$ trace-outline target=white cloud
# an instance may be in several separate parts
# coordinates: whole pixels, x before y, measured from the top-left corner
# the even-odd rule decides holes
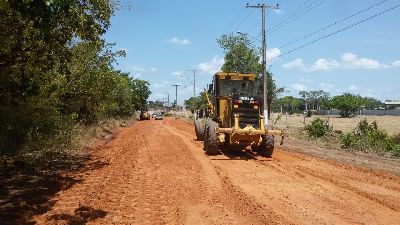
[[[210,74],[214,74],[219,71],[220,71],[222,66],[224,63],[224,59],[219,57],[220,56],[215,56],[209,61],[203,62],[198,65],[198,69],[206,73]]]
[[[267,50],[266,59],[268,61],[270,61],[280,56],[281,54],[281,52],[279,48],[271,48],[273,49],[269,49]]]
[[[320,83],[320,87],[323,91],[328,92],[330,92],[334,87],[334,85],[324,83]]]
[[[392,63],[390,64],[395,67],[399,67],[400,65],[400,60],[397,60]]]
[[[161,83],[157,83],[153,85],[151,85],[155,88],[160,88],[165,86],[166,85]]]
[[[312,83],[312,80],[311,79],[301,78],[300,81],[302,83]]]
[[[400,67],[400,60],[396,60],[396,61],[391,62],[393,63],[387,64],[382,65],[384,69],[385,68],[389,68]]]
[[[354,85],[350,85],[348,88],[349,91],[353,92],[359,90],[359,88],[358,87]]]
[[[171,83],[168,81],[164,81],[160,83],[156,83],[152,85],[152,87],[157,88],[162,88]]]
[[[346,53],[341,56],[342,64],[342,66],[345,68],[355,69],[355,68],[374,69],[378,69],[382,67],[381,63],[376,60],[367,58],[358,58],[358,56],[352,53]]]
[[[396,60],[389,64],[382,64],[377,60],[369,58],[360,58],[355,54],[349,52],[341,55],[339,60],[331,60],[323,58],[316,60],[314,64],[310,65],[305,64],[302,59],[298,58],[288,63],[282,65],[283,68],[288,69],[296,69],[307,72],[314,72],[321,71],[326,72],[330,71],[334,69],[384,69],[396,67],[400,67],[400,60]]]
[[[298,83],[293,83],[295,84],[291,84],[290,87],[296,91],[303,91],[307,89],[306,86]]]
[[[190,40],[186,39],[180,39],[176,37],[173,37],[167,41],[171,44],[184,45],[189,45],[191,44]]]
[[[297,69],[304,70],[306,68],[305,64],[304,64],[302,59],[298,58],[293,61],[282,65],[285,69]]]
[[[182,71],[174,71],[170,74],[174,76],[180,77],[184,74],[183,73]]]
[[[336,68],[340,66],[340,64],[335,60],[327,60],[323,58],[319,58],[313,65],[312,64],[308,70],[313,71],[328,71],[334,68]]]

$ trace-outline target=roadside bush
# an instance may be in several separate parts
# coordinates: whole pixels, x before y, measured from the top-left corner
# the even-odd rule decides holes
[[[400,144],[400,133],[399,133],[395,135],[394,135],[393,139],[396,144]]]
[[[332,132],[332,127],[329,126],[329,122],[326,120],[321,119],[319,118],[315,118],[311,123],[306,125],[305,128],[306,131],[310,137],[314,137],[319,138],[327,135]]]
[[[371,151],[375,152],[379,154],[388,154],[394,156],[400,156],[400,145],[397,141],[397,137],[391,137],[383,130],[378,129],[378,125],[375,121],[370,124],[368,122],[365,118],[364,120],[360,121],[356,129],[351,132],[342,134],[339,137],[341,142],[342,148],[351,149],[355,149],[363,151]]]

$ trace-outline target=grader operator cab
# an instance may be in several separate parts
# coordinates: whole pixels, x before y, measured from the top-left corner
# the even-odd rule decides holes
[[[252,150],[258,152],[261,156],[271,157],[274,149],[274,135],[282,136],[283,142],[283,132],[279,130],[269,130],[264,128],[264,116],[262,115],[263,109],[262,92],[254,74],[243,74],[219,72],[214,75],[213,82],[206,93],[208,104],[206,117],[195,120],[195,128],[197,139],[204,141],[204,150],[207,155],[214,155],[219,153],[220,148],[244,148],[250,145]]]

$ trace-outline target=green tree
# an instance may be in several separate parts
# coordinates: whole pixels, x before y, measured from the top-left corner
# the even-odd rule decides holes
[[[224,51],[225,55],[222,70],[226,72],[252,73],[258,75],[258,80],[262,80],[261,72],[262,66],[259,62],[260,56],[260,50],[253,46],[253,45],[247,34],[243,33],[239,35],[229,34],[224,34],[216,40]],[[278,95],[284,91],[284,88],[277,88],[271,72],[267,72],[267,84],[268,92],[267,96],[268,108],[268,119],[270,116],[272,104],[276,99]],[[260,82],[260,89],[259,93],[262,95],[262,82]]]
[[[223,34],[217,41],[225,53],[224,62],[222,69],[223,71],[228,72],[250,73],[259,74],[261,70],[261,65],[259,62],[259,56],[258,52],[249,39],[247,34],[236,35],[230,34]]]
[[[286,96],[276,100],[278,106],[281,107],[281,111],[282,113],[284,109],[287,112],[293,112],[291,113],[298,111],[300,106],[301,106],[302,102],[302,100],[298,98],[296,98],[292,96]]]
[[[184,101],[185,108],[188,110],[193,111],[195,110],[193,109],[201,110],[205,110],[207,109],[207,105],[206,94],[205,92],[200,92],[200,95],[195,97],[191,97],[188,99]]]
[[[340,110],[340,113],[341,117],[349,117],[353,115],[362,105],[363,102],[361,97],[358,95],[354,95],[349,93],[345,93],[343,94],[338,96],[334,96],[331,101],[332,107],[336,108],[336,109]]]
[[[72,56],[73,46],[82,40],[94,43],[101,47],[103,43],[101,37],[109,27],[113,9],[108,0],[77,0],[65,1],[43,0],[31,1],[9,0],[0,2],[0,87],[0,122],[5,128],[0,130],[0,151],[14,152],[18,149],[27,148],[30,143],[40,142],[44,143],[50,138],[58,135],[65,130],[69,120],[59,108],[59,98],[62,94],[61,87],[70,74],[67,68]]]
[[[306,91],[302,90],[304,91],[299,91],[299,95],[300,95],[303,101],[305,106],[305,109],[307,112],[308,108],[308,104],[311,98],[311,96],[310,92]]]
[[[312,106],[312,110],[321,110],[321,106],[323,106],[327,108],[329,108],[330,100],[330,94],[322,90],[313,90],[311,91],[299,91],[299,94],[304,103],[306,111],[310,109],[310,105]]]
[[[384,107],[384,105],[380,100],[370,97],[364,97],[363,100],[363,106],[367,109],[373,109],[377,108]]]
[[[133,103],[134,109],[137,110],[141,109],[146,108],[147,102],[147,100],[151,93],[149,86],[150,84],[146,81],[138,79],[131,79],[130,85],[132,89],[134,94]]]
[[[107,44],[102,40],[102,36],[110,26],[110,18],[113,13],[115,5],[108,0],[72,0],[68,1],[50,0],[9,0],[0,2],[1,29],[0,40],[0,122],[4,128],[0,130],[0,153],[15,153],[21,150],[38,150],[53,145],[53,149],[61,149],[69,140],[77,123],[88,125],[102,119],[127,116],[146,105],[146,101],[150,93],[148,82],[142,80],[130,78],[128,74],[117,70],[113,66],[117,57],[126,56],[123,51],[112,51],[113,45]]]

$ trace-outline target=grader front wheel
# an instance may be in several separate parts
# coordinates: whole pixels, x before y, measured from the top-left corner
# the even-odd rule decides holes
[[[204,141],[205,139],[205,127],[204,120],[202,119],[197,119],[195,122],[195,129],[196,137],[198,141]]]
[[[209,155],[215,155],[219,154],[218,138],[216,133],[214,129],[218,127],[218,125],[216,122],[212,121],[208,121],[205,128],[206,129],[205,132],[204,149],[206,154]]]

